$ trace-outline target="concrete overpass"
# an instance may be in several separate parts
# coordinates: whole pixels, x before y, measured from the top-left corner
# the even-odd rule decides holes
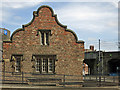
[[[106,75],[114,75],[118,73],[120,73],[120,51],[105,52],[101,51],[100,54],[100,62],[99,59],[99,52],[97,51],[88,51],[90,52],[85,52],[84,64],[85,63],[89,65],[87,66],[91,69],[88,70],[90,70],[90,74],[93,75],[99,75],[97,74]]]

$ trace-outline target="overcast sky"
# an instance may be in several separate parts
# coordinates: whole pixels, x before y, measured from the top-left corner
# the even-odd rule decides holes
[[[36,2],[32,2],[35,0],[29,0],[29,2],[25,2],[25,0],[22,0],[18,2],[14,0],[14,2],[4,1],[3,0],[0,6],[0,12],[3,14],[0,14],[0,23],[1,21],[0,27],[5,28],[11,31],[11,33],[17,29],[23,27],[21,26],[28,23],[32,20],[33,16],[33,11],[37,11],[38,8],[42,5],[46,5],[50,6],[53,10],[56,15],[57,13],[57,17],[60,23],[64,24],[62,25],[67,25],[67,28],[72,30],[76,33],[79,40],[84,40],[85,42],[85,47],[86,49],[89,48],[89,45],[94,45],[96,50],[98,50],[98,39],[102,40],[101,41],[101,49],[107,51],[119,50],[118,49],[118,43],[117,45],[118,39],[118,3],[116,2],[46,2],[44,1],[40,2],[37,0]]]

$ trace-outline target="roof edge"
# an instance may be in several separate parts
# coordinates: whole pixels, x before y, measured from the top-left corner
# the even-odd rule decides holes
[[[46,5],[42,5],[44,6],[40,6],[37,10],[38,11],[33,11],[33,18],[29,23],[22,25],[22,28],[19,28],[13,32],[10,38],[11,42],[13,37],[13,36],[16,32],[23,31],[24,31],[24,27],[26,27],[30,25],[31,25],[37,15],[38,16],[40,15],[38,14],[41,9],[42,8],[46,7],[49,8],[52,13],[52,17],[55,17],[55,21],[58,22],[56,23],[62,27],[64,27],[66,30],[67,26],[60,23],[57,18],[57,17],[56,13],[55,15],[52,8]]]
[[[44,6],[40,6],[37,10],[38,11],[33,11],[33,19],[28,23],[22,26],[26,27],[30,25],[31,25],[34,20],[36,16],[39,16],[39,12],[42,8],[46,7],[49,8],[52,13],[52,17],[55,17],[55,21],[58,22],[56,23],[62,27],[67,28],[67,26],[60,23],[57,18],[57,17],[56,13],[55,15],[53,9],[47,5],[42,5]]]
[[[82,40],[78,40],[78,38],[76,34],[73,30],[70,29],[66,29],[66,31],[70,32],[75,36],[76,42],[77,43],[86,43]]]
[[[22,25],[23,28],[19,28],[13,32],[10,38],[11,42],[12,41],[13,35],[18,32],[20,31],[24,31],[24,28]]]
[[[44,6],[40,6],[37,10],[38,11],[33,11],[33,19],[28,23],[24,25],[22,25],[22,28],[19,28],[13,32],[10,38],[11,42],[12,42],[13,35],[18,32],[20,31],[24,31],[24,28],[30,25],[31,25],[37,15],[38,16],[40,15],[38,14],[41,9],[45,7],[49,8],[52,13],[52,17],[55,17],[55,22],[56,20],[57,24],[64,28],[65,28],[66,31],[70,32],[75,36],[76,42],[77,43],[84,43],[84,41],[82,40],[78,40],[78,38],[75,32],[69,29],[67,29],[67,26],[62,24],[58,21],[56,13],[55,15],[54,12],[52,8],[46,5],[42,5]],[[9,40],[9,42],[10,42],[10,41]]]

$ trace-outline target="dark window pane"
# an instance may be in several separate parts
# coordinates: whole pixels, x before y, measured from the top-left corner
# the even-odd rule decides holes
[[[38,58],[36,61],[36,71],[40,71],[40,60]]]
[[[52,72],[53,72],[53,60],[51,59],[49,59],[48,66],[49,70],[47,71]]]
[[[55,57],[51,55],[45,55],[43,56],[43,55],[42,56],[38,56],[35,58],[39,60],[36,60],[36,71],[39,71],[40,73],[44,73],[45,74],[45,73],[54,73],[55,72]],[[37,66],[39,66],[37,67]],[[39,59],[38,59],[39,58]]]
[[[42,61],[42,72],[46,72],[46,67],[47,69],[46,65],[47,67],[47,62],[46,61],[48,60],[44,59]]]
[[[41,40],[43,41],[41,41],[44,46],[44,34],[45,33],[41,32]]]
[[[20,72],[21,68],[21,56],[15,56],[16,60],[15,68],[16,66],[15,70],[16,72]]]

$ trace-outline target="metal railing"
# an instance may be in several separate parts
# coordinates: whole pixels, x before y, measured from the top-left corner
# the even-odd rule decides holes
[[[81,75],[71,75],[55,74],[41,74],[31,73],[23,72],[19,73],[9,72],[0,71],[0,73],[2,73],[0,80],[1,81],[3,82],[1,83],[8,84],[20,84],[35,85],[50,85],[61,86],[63,87],[73,85],[77,86],[90,87],[94,87],[109,86],[119,86],[120,84],[120,76],[106,76],[90,75],[83,76]]]
[[[19,73],[9,72],[0,71],[2,74],[0,80],[3,82],[1,83],[8,84],[22,84],[37,85],[49,85],[62,86],[64,87],[66,85],[77,85],[81,86],[83,82],[83,78],[82,75],[71,75],[55,74],[43,74],[29,73],[23,72]]]
[[[97,87],[104,86],[119,86],[120,84],[120,76],[105,76],[93,75],[89,75],[87,76],[83,76],[84,84],[84,86],[99,86]]]

